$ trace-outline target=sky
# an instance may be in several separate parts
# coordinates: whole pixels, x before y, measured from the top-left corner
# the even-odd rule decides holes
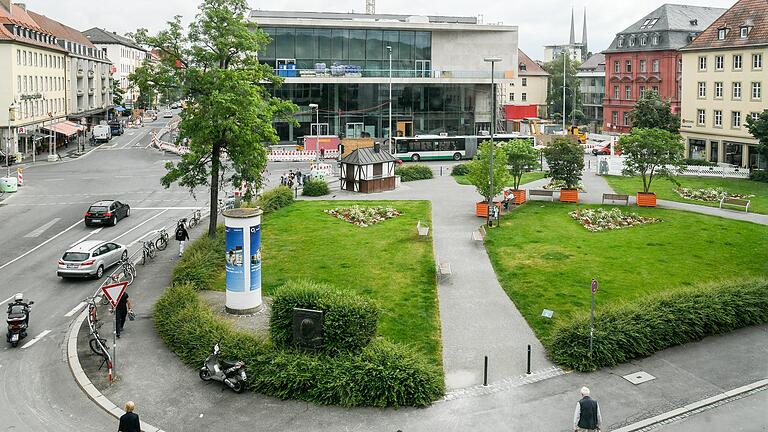
[[[476,3],[464,0],[423,1],[417,2],[410,0],[377,0],[376,13],[418,15],[433,15],[482,16],[485,23],[501,23],[519,26],[519,47],[535,60],[543,57],[544,45],[568,43],[570,29],[571,7],[575,12],[576,40],[581,41],[583,8],[587,8],[588,42],[590,51],[596,52],[607,48],[616,33],[622,30],[663,4],[663,0],[533,0],[486,0]],[[141,26],[155,32],[165,26],[165,22],[175,15],[182,15],[185,22],[189,22],[197,12],[198,0],[133,0],[126,2],[95,0],[14,0],[26,3],[28,8],[82,31],[94,27],[100,27],[123,34]],[[335,12],[365,12],[365,0],[337,0],[333,2],[312,0],[277,0],[265,1],[247,0],[254,9]],[[677,0],[672,3],[729,8],[736,0]]]

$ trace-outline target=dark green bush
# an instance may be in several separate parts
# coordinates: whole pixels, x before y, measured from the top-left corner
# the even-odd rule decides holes
[[[294,203],[294,193],[288,186],[279,186],[261,194],[253,204],[261,209],[266,214],[273,212]]]
[[[591,371],[601,367],[609,367],[640,357],[647,356],[666,348],[699,340],[707,336],[728,332],[739,328],[768,322],[768,279],[753,279],[739,282],[721,282],[683,288],[655,294],[633,303],[599,308],[596,314],[593,353],[589,354],[590,318],[588,312],[557,323],[546,345],[548,356],[559,365],[581,371]]]
[[[466,164],[456,164],[458,165],[454,165],[451,171],[451,175],[454,176],[464,176],[468,174],[469,172],[469,166]]]
[[[294,281],[286,284],[275,293],[271,307],[270,328],[272,342],[279,347],[292,347],[292,311],[295,307],[320,310],[324,311],[323,339],[324,339],[323,351],[334,354],[349,351],[358,351],[369,344],[376,335],[379,309],[373,302],[351,293],[338,290],[326,285],[305,281]]]
[[[768,184],[768,170],[752,170],[749,177],[750,180],[762,182],[767,182]]]
[[[433,178],[433,173],[430,167],[420,164],[413,164],[409,165],[402,165],[395,168],[395,175],[401,176],[401,181],[405,182],[412,181],[420,180],[429,179]]]
[[[302,195],[307,196],[321,196],[329,194],[330,191],[328,185],[324,180],[316,179],[305,181],[303,187]]]
[[[716,165],[716,164],[703,159],[688,158],[683,160],[683,164],[685,165],[694,166],[712,166]]]
[[[174,269],[172,278],[173,284],[191,284],[196,290],[212,289],[211,283],[220,275],[225,263],[224,226],[220,225],[217,230],[216,239],[209,239],[207,235],[195,240],[185,251],[183,257],[178,263]]]

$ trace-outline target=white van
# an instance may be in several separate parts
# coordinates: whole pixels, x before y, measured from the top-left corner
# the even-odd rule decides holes
[[[94,141],[98,143],[101,142],[107,142],[111,139],[112,135],[111,134],[111,130],[109,125],[95,125],[92,130],[93,136]]]

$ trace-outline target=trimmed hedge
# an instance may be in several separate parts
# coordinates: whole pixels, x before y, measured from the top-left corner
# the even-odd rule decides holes
[[[199,367],[217,341],[227,357],[243,360],[248,370],[248,387],[253,391],[285,399],[298,399],[323,404],[349,406],[425,406],[441,397],[444,391],[443,379],[439,367],[426,363],[421,356],[406,347],[396,345],[382,339],[376,339],[358,353],[332,356],[327,354],[309,354],[289,349],[275,348],[268,342],[251,334],[235,330],[211,312],[199,299],[195,288],[190,285],[177,285],[168,289],[155,306],[155,320],[159,335],[170,348],[183,362],[192,367]]]
[[[271,341],[277,346],[285,348],[292,347],[293,307],[324,310],[323,327],[323,351],[332,354],[358,351],[370,344],[376,335],[378,319],[380,311],[377,305],[362,297],[334,289],[326,285],[305,281],[288,282],[273,295],[270,320]]]
[[[273,212],[294,203],[294,192],[288,187],[282,185],[263,193],[257,198],[253,204],[261,209],[266,214]]]
[[[460,164],[454,165],[451,171],[451,175],[454,176],[464,176],[468,174],[469,172],[469,168],[468,164],[464,163]]]
[[[749,175],[749,179],[755,181],[764,182],[768,183],[768,170],[752,170]]]
[[[739,328],[768,322],[768,279],[754,279],[738,282],[722,282],[682,288],[656,294],[630,304],[612,305],[599,308],[595,317],[595,329],[592,356],[589,351],[590,317],[585,313],[558,323],[546,344],[549,357],[558,364],[583,372],[616,365],[640,357],[647,356],[666,348],[699,340],[707,336],[728,332]]]
[[[326,195],[330,193],[330,190],[327,183],[323,180],[317,179],[311,179],[304,182],[303,188],[302,195],[307,196],[313,196],[313,197]]]
[[[206,235],[201,237],[193,242],[185,249],[183,257],[177,264],[173,271],[172,280],[174,284],[190,284],[199,290],[212,288],[212,281],[221,276],[225,263],[224,225],[222,224],[217,227],[216,237],[212,240]]]
[[[683,160],[683,164],[685,165],[692,166],[713,166],[717,163],[713,163],[703,159],[688,158]]]
[[[433,173],[430,167],[420,164],[412,164],[410,165],[405,165],[399,166],[395,168],[395,175],[401,176],[401,181],[405,182],[428,179],[433,179]]]

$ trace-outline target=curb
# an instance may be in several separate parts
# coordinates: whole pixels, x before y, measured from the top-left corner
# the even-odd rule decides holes
[[[113,403],[97,389],[87,377],[82,368],[77,350],[77,341],[80,328],[87,317],[88,312],[87,307],[74,321],[70,330],[67,335],[67,361],[71,372],[77,384],[86,395],[102,409],[117,419],[118,419],[126,412]],[[141,428],[143,432],[164,432],[164,431],[141,420]]]
[[[675,418],[702,408],[752,391],[768,385],[768,378],[752,383],[702,400],[691,403],[682,407],[614,430],[612,432],[634,432]]]

